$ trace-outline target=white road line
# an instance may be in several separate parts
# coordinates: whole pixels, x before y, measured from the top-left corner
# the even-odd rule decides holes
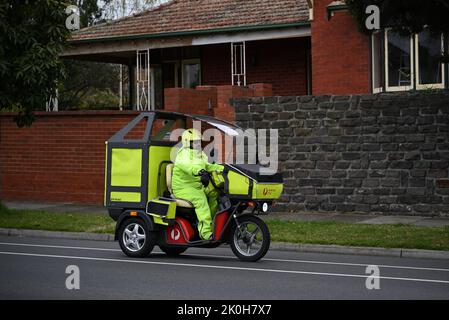
[[[50,245],[34,244],[20,243],[16,243],[0,242],[0,245],[22,246],[51,248],[64,249],[86,250],[99,251],[121,252],[121,249],[115,249],[92,247],[64,246]],[[295,263],[318,264],[334,265],[349,266],[356,266],[365,267],[373,264],[350,263],[338,262],[322,261],[306,260],[284,259],[266,258],[262,259],[266,261],[280,262]],[[417,270],[434,271],[449,272],[449,269],[438,268],[424,267],[403,266],[387,265],[382,265],[376,264],[378,267],[383,268],[402,269]],[[227,258],[231,259],[236,257],[233,256],[223,255],[190,254],[184,254],[181,256],[190,257],[204,257]],[[159,254],[163,252],[158,252],[152,251]]]
[[[34,253],[10,252],[0,251],[0,254],[36,257],[53,258],[68,259],[89,260],[98,261],[119,262],[132,263],[147,264],[172,266],[189,267],[202,268],[236,270],[266,272],[281,273],[298,274],[304,274],[326,276],[360,278],[367,278],[367,275],[350,274],[340,273],[314,272],[307,271],[287,270],[274,269],[252,268],[235,267],[212,265],[206,265],[187,263],[177,263],[156,261],[121,259],[102,258],[94,257],[67,256],[61,255],[42,254]],[[380,277],[378,279],[408,281],[421,282],[442,283],[449,284],[449,281],[443,280],[409,278],[387,277]]]
[[[281,273],[292,274],[301,274],[327,276],[361,278],[367,278],[367,275],[366,275],[331,273],[311,272],[306,271],[286,270],[274,269],[254,268],[236,267],[213,265],[206,265],[182,263],[173,263],[156,261],[121,259],[102,258],[94,257],[69,256],[61,255],[33,254],[29,253],[7,252],[0,252],[0,254],[9,255],[27,256],[38,257],[52,258],[71,259],[114,262],[131,263],[146,264],[191,267],[203,268],[220,269],[263,272]],[[379,279],[419,282],[440,283],[445,284],[449,284],[449,281],[442,280],[410,278],[388,277],[379,277]]]

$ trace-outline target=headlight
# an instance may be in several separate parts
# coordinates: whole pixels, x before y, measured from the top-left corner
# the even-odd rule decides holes
[[[262,210],[263,212],[267,212],[268,210],[268,203],[264,202],[262,206]]]

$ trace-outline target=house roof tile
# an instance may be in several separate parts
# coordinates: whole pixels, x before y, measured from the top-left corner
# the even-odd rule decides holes
[[[186,0],[173,0],[153,9],[147,10],[132,16],[110,22],[104,23],[81,29],[73,33],[70,41],[85,41],[109,38],[154,35],[176,32],[191,32],[231,28],[295,23],[308,21],[309,15],[307,0]]]

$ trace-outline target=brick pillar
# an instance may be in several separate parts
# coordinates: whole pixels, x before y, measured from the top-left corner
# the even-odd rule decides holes
[[[255,84],[250,84],[249,87],[253,92],[253,96],[273,96],[273,93],[272,84],[262,83],[253,83]]]
[[[370,93],[370,62],[369,37],[360,33],[353,18],[348,11],[337,11],[329,21],[327,18],[327,6],[332,2],[329,0],[314,0],[314,20],[311,27],[312,79],[312,89],[314,95],[323,94],[351,94]]]
[[[188,114],[192,114],[213,115],[213,111],[209,109],[209,104],[212,109],[216,102],[216,90],[212,87],[208,88],[206,87],[202,87],[197,90],[185,88],[168,88],[164,89],[165,101],[164,106],[164,110],[168,111],[185,113]]]

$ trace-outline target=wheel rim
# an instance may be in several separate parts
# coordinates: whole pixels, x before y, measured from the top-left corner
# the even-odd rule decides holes
[[[123,242],[125,246],[129,251],[136,252],[140,250],[141,250],[145,243],[146,237],[145,231],[142,226],[137,223],[132,223],[128,225],[127,225],[124,231],[123,236]]]
[[[239,253],[246,257],[250,257],[255,255],[261,250],[263,241],[264,241],[263,234],[261,228],[257,224],[250,222],[243,222],[236,230],[233,241],[235,246]]]

